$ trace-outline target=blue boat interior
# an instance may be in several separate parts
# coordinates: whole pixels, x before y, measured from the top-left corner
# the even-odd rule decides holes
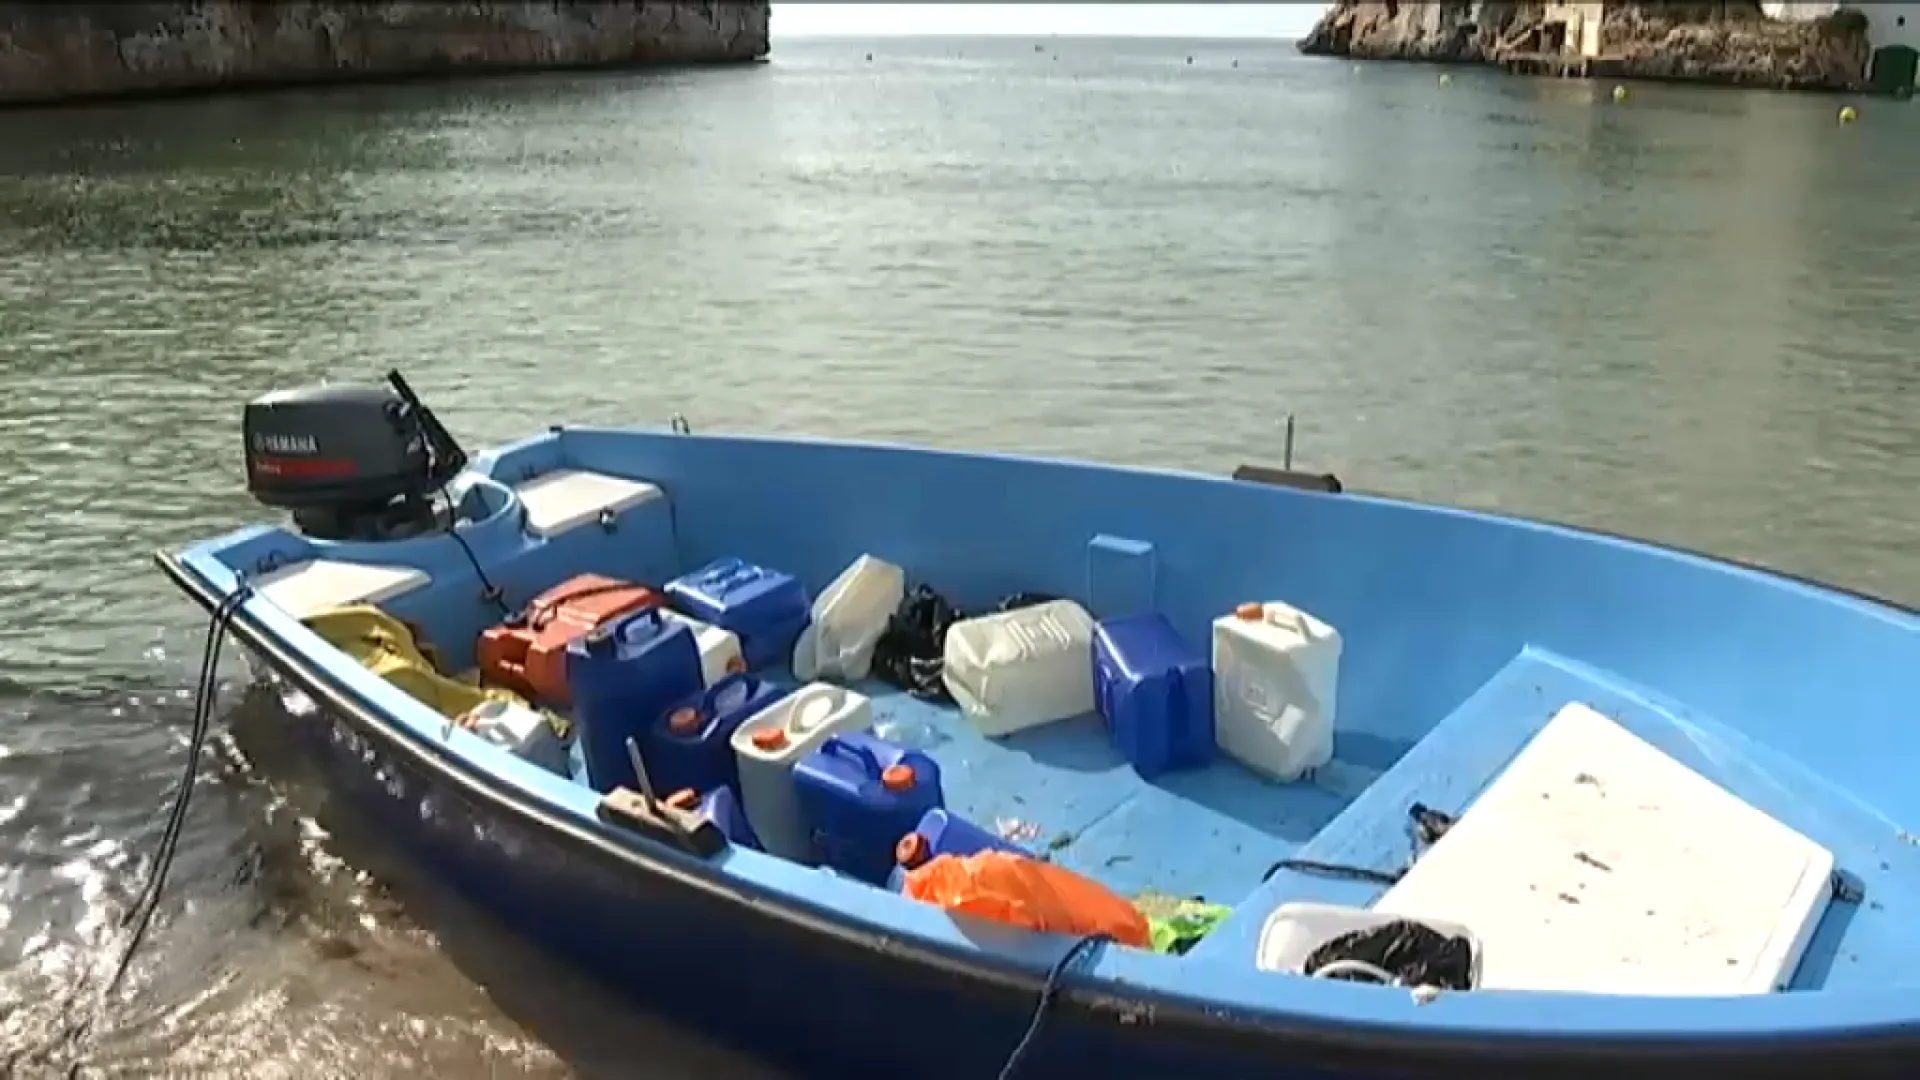
[[[1078,600],[1097,618],[1150,607],[1204,651],[1213,620],[1245,601],[1285,600],[1336,626],[1343,638],[1334,762],[1298,783],[1264,780],[1229,760],[1142,780],[1091,714],[989,740],[958,712],[868,680],[878,733],[920,748],[939,762],[948,808],[1124,895],[1200,896],[1235,910],[1196,947],[1140,978],[1302,1008],[1288,977],[1253,971],[1260,924],[1278,904],[1299,899],[1367,906],[1384,884],[1272,867],[1292,858],[1397,872],[1415,856],[1408,809],[1416,803],[1459,816],[1563,704],[1585,702],[1730,792],[1828,849],[1865,901],[1830,906],[1792,980],[1792,991],[1840,993],[1908,986],[1920,960],[1920,802],[1909,753],[1920,696],[1920,633],[1912,616],[1862,600],[1678,552],[1547,526],[1354,494],[1326,495],[1208,477],[890,447],[635,431],[563,428],[479,457],[463,480],[461,539],[513,606],[582,571],[655,585],[724,555],[793,573],[814,595],[863,553],[890,561],[971,612],[1022,590]],[[416,567],[430,580],[384,605],[423,630],[453,671],[473,665],[475,637],[498,620],[464,551],[444,534],[385,544],[323,544],[277,526],[256,526],[190,550],[186,563],[222,589],[240,575],[313,558]],[[595,524],[543,537],[523,527],[515,488],[562,467],[645,481],[667,495]],[[457,752],[534,797],[591,819],[592,793],[458,732]],[[728,851],[715,870],[807,902],[825,875],[791,873],[758,853]],[[319,668],[361,687],[375,681],[288,618],[266,620]],[[860,884],[874,898],[842,909],[875,925],[928,926],[915,901]],[[394,722],[442,738],[438,716],[394,704]],[[1690,1019],[1739,1027],[1741,1002]],[[1340,987],[1337,993],[1390,996],[1374,988]],[[1416,1022],[1449,1023],[1444,1009]]]

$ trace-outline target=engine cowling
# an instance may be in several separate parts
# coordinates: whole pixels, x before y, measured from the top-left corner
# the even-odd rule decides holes
[[[264,505],[290,511],[303,532],[324,539],[374,540],[415,533],[433,523],[432,497],[465,463],[465,457],[395,372],[392,389],[350,385],[326,385],[272,392],[246,405],[243,418],[248,493]]]

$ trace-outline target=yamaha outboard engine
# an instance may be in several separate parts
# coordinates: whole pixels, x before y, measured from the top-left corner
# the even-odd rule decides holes
[[[365,541],[397,540],[447,526],[452,513],[436,495],[468,464],[466,455],[396,370],[388,374],[390,389],[347,385],[311,387],[271,393],[246,405],[243,419],[249,492],[262,504],[290,511],[300,532],[317,539]]]

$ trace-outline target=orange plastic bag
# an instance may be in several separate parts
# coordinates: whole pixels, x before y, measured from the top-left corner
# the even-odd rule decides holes
[[[1152,936],[1147,920],[1133,905],[1096,882],[1058,866],[1004,851],[986,851],[963,857],[943,855],[907,872],[904,891],[908,896],[951,910],[1040,931],[1064,934],[1106,934],[1121,944],[1150,949]]]

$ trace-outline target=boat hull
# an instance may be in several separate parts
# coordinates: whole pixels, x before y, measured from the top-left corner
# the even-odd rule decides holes
[[[830,918],[741,893],[717,896],[669,860],[606,844],[526,800],[501,791],[475,770],[416,741],[242,611],[230,631],[264,668],[314,700],[317,711],[289,719],[332,793],[418,865],[525,937],[600,977],[650,1010],[739,1050],[804,1075],[995,1076],[1028,1028],[1044,985],[1037,973],[970,962],[893,937],[853,933]],[[1253,1076],[1314,1078],[1594,1076],[1692,1077],[1720,1067],[1744,1076],[1892,1076],[1908,1073],[1920,1040],[1743,1039],[1738,1041],[1415,1038],[1345,1025],[1280,1022],[1163,996],[1123,997],[1069,986],[1054,998],[1019,1075],[1200,1078]],[[179,559],[162,554],[160,566],[199,605],[212,612],[221,594]]]

